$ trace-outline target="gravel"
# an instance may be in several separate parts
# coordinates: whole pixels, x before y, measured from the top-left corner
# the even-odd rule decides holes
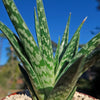
[[[7,96],[4,100],[33,100],[31,98],[26,95],[23,94],[19,95],[21,94],[18,94],[14,95],[9,96],[11,97]]]
[[[30,97],[25,94],[18,94],[14,95],[8,96],[4,99],[2,100],[32,100]],[[74,96],[72,100],[98,100],[100,99],[96,99],[88,95],[82,93],[76,92],[75,92]]]
[[[95,98],[85,94],[77,92],[76,91],[72,100],[98,100],[100,99],[95,99]]]

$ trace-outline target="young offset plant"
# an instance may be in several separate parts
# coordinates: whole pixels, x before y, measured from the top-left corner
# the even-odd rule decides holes
[[[22,64],[19,64],[20,69],[25,78],[25,79],[33,100],[71,100],[76,90],[77,86],[76,84],[80,76],[90,67],[97,62],[100,57],[100,50],[95,48],[99,45],[100,41],[100,33],[98,34],[92,39],[78,52],[80,30],[84,23],[86,19],[87,18],[85,18],[76,31],[70,42],[68,44],[69,26],[71,14],[69,16],[68,20],[63,37],[60,44],[60,39],[59,39],[56,51],[55,56],[53,54],[51,41],[50,37],[47,23],[44,9],[43,5],[42,0],[36,0],[37,4],[37,9],[38,17],[37,17],[35,8],[34,10],[35,28],[38,42],[38,46],[35,41],[33,37],[28,28],[23,20],[14,3],[13,0],[3,0],[4,5],[11,20],[18,34],[18,37],[6,26],[1,22],[0,23],[0,29],[5,35],[6,36],[18,55],[18,56],[22,62]]]

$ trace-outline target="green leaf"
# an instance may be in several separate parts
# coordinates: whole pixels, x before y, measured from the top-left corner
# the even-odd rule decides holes
[[[32,68],[32,67],[26,57],[24,53],[23,55],[24,51],[21,45],[20,40],[18,40],[18,39],[12,31],[6,26],[1,22],[0,23],[0,29],[5,35],[9,41],[16,52],[18,56],[21,60],[23,64],[25,67],[25,68],[31,79],[33,81],[35,85],[38,89],[41,88],[38,78],[36,74]]]
[[[46,59],[46,56],[43,55],[45,55],[43,51],[43,45],[45,46],[46,40],[43,44],[42,42],[41,37],[42,39],[41,35],[40,28],[37,16],[36,15],[36,11],[34,8],[35,12],[35,26],[37,37],[38,42],[40,50],[42,55],[42,59],[43,59],[40,63],[40,68],[38,69],[39,71],[42,83],[44,86],[45,93],[46,95],[50,94],[46,92],[48,90],[45,90],[49,87],[52,87],[53,86],[54,74],[54,69],[51,68],[53,68],[52,65],[53,67],[53,62],[49,55],[48,55]]]
[[[80,25],[76,31],[69,44],[68,43],[68,47],[66,49],[65,53],[62,55],[64,55],[61,60],[62,66],[65,61],[71,62],[69,61],[71,60],[74,55],[75,57],[76,52],[77,54],[79,43],[80,31],[87,17],[86,17]]]
[[[59,67],[56,74],[56,78],[59,74],[60,76],[60,74],[66,66],[71,60],[75,55],[77,53],[79,44],[79,38],[80,34],[79,33],[87,17],[82,21],[82,22],[76,31],[70,42],[67,47],[65,51],[64,53],[63,51],[63,55],[64,56],[60,57],[60,62]]]
[[[61,42],[59,55],[61,55],[61,54],[67,45],[68,43],[69,30],[70,19],[71,17],[71,13],[70,13],[67,24],[65,29],[64,34],[62,38],[62,41]]]
[[[54,81],[55,80],[54,75],[54,64],[53,53],[51,41],[48,27],[47,23],[44,9],[43,5],[42,0],[36,0],[37,2],[37,10],[38,14],[39,24],[41,36],[42,50],[42,57],[43,59],[42,64],[44,67],[40,70],[44,71],[42,73],[43,78],[42,79],[44,86],[45,87],[53,87]],[[48,96],[48,93],[47,94]]]
[[[80,72],[81,68],[82,66],[83,68],[84,56],[79,57],[76,61],[75,59],[74,63],[68,68],[68,70],[62,72],[59,77],[54,88],[51,93],[51,94],[48,98],[47,100],[54,100],[52,99],[57,100],[66,100],[66,99],[70,94],[75,86],[78,79],[78,76]]]
[[[100,44],[100,33],[98,34],[85,45],[75,56],[71,61],[70,63],[69,61],[69,63],[65,69],[62,71],[64,72],[68,70],[68,69],[76,60],[77,59],[83,55],[86,57],[88,57],[91,52]],[[92,61],[91,62],[92,59],[91,57],[91,61],[90,59],[91,63],[88,67],[91,67]],[[79,73],[79,78],[81,74],[82,76],[82,74],[84,71],[80,74]],[[60,73],[58,76],[59,78]],[[84,64],[84,66],[83,69],[85,66]],[[87,61],[89,61],[88,59]],[[88,63],[89,65],[89,62]]]
[[[51,53],[52,52],[52,46],[50,46],[50,42],[51,42],[49,37],[48,37],[49,36],[49,34],[46,34],[47,37],[46,40],[47,39],[47,41],[45,40],[45,43],[42,42],[44,44],[44,46],[42,46],[43,48],[42,49],[46,47],[48,47],[48,49],[50,52],[47,51],[48,54],[50,54],[48,56],[46,55],[45,57],[41,55],[41,52],[39,50],[38,46],[36,44],[34,40],[34,39],[28,28],[27,28],[26,24],[24,22],[13,1],[13,0],[3,0],[4,4],[7,10],[9,16],[18,34],[23,47],[24,47],[25,53],[26,54],[27,58],[29,60],[30,64],[32,67],[38,78],[39,84],[40,85],[40,88],[47,88],[47,87],[52,87],[54,82],[54,68],[53,68],[53,60],[52,57],[53,57],[53,53]],[[45,43],[48,44],[48,42],[47,41],[49,41],[49,45],[48,46],[45,46]],[[39,23],[39,26],[40,26],[40,23]],[[50,48],[48,46],[50,46]],[[44,52],[44,49],[43,52]],[[42,32],[41,33],[42,34]],[[45,49],[46,50],[46,49]],[[45,53],[44,53],[45,54]]]
[[[59,75],[67,65],[72,59],[75,55],[77,53],[79,44],[79,39],[80,35],[81,34],[78,33],[74,34],[74,35],[69,44],[62,58],[60,63],[59,68],[61,67],[60,71]]]
[[[28,59],[32,67],[38,78],[39,82],[41,86],[41,88],[44,88],[53,86],[54,81],[51,80],[54,80],[54,76],[53,61],[54,60],[50,59],[53,55],[49,53],[51,52],[52,48],[51,49],[50,51],[50,48],[49,48],[50,52],[47,51],[49,55],[50,54],[49,56],[44,56],[46,57],[42,58],[41,52],[40,52],[38,47],[35,42],[32,35],[24,22],[14,3],[13,0],[3,0],[5,6],[7,10],[8,14],[9,15],[12,22],[18,34],[20,39],[23,46]],[[48,42],[46,41],[45,43],[47,44]],[[47,40],[49,40],[48,38]],[[44,61],[45,59],[45,63]]]
[[[14,0],[3,0],[4,5],[11,20],[20,38],[23,43],[24,41],[23,37],[29,39],[27,40],[31,40],[33,45],[35,45],[33,47],[37,46],[36,45],[35,41],[34,41],[33,37],[28,28],[20,14],[16,7],[16,6],[13,1]]]
[[[82,55],[84,55],[88,56],[100,43],[100,34],[99,32],[96,36],[91,39],[88,43],[84,45],[78,53],[77,55],[78,57]]]
[[[85,63],[81,72],[79,73],[81,73],[79,77],[92,66],[95,65],[99,60],[100,62],[100,47],[99,49],[95,48],[97,49],[93,50],[93,52],[88,55],[85,59]]]
[[[55,68],[55,75],[57,70],[58,69],[59,63],[59,57],[60,45],[60,38],[59,38],[57,47],[55,55],[55,66],[54,64]]]
[[[77,86],[75,86],[66,100],[72,100],[73,97],[77,88]]]
[[[79,75],[79,78],[83,74],[84,71],[87,70],[89,67],[91,67],[96,61],[94,60],[95,56],[94,55],[96,54],[94,51],[94,54],[92,54],[92,51],[98,46],[100,45],[100,33],[99,33],[89,41],[88,43],[84,45],[79,52],[77,53],[77,55],[72,59],[72,61],[69,63],[68,68],[75,61],[75,59],[79,58],[80,56],[85,55],[86,58],[87,65],[86,64],[84,65],[84,69],[83,69],[84,71],[82,71],[82,73]],[[91,59],[88,59],[88,56],[91,57]],[[96,59],[100,59],[98,58],[98,55]],[[94,57],[93,56],[94,56]],[[91,62],[91,63],[90,63]],[[87,66],[88,65],[88,66]],[[86,68],[86,69],[85,69]]]
[[[36,67],[36,66],[40,66],[38,65],[40,64],[36,63],[41,61],[41,55],[39,51],[39,49],[36,44],[33,37],[25,23],[17,9],[13,1],[14,0],[3,0],[4,5],[12,22],[19,36],[21,42],[28,58],[30,63],[31,63],[32,66],[36,74],[37,73],[38,74]]]
[[[42,48],[41,37],[39,24],[38,19],[36,13],[36,9],[34,7],[34,15],[35,23],[35,27],[37,38],[40,51],[42,52]]]
[[[20,63],[19,65],[20,71],[21,71],[25,79],[26,85],[27,83],[28,88],[30,91],[32,98],[38,98],[36,99],[41,100],[40,95],[39,97],[39,93],[37,93],[36,89],[34,92],[35,86],[34,87],[33,89],[33,86],[34,84],[32,83],[28,75],[23,66],[22,67]],[[33,85],[32,85],[32,84],[33,84]]]
[[[46,58],[52,60],[53,58],[53,54],[51,41],[48,27],[46,18],[44,8],[42,1],[43,0],[36,0],[37,2],[37,9],[39,21],[40,30],[41,36],[42,47],[43,53]],[[46,57],[46,56],[47,56],[48,57]]]

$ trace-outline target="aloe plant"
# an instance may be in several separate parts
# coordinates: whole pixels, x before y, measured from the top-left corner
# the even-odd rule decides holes
[[[1,22],[0,23],[0,29],[5,35],[13,47],[16,52],[22,63],[18,65],[20,69],[25,78],[28,88],[31,94],[33,100],[71,100],[77,88],[77,82],[79,78],[87,69],[93,65],[99,60],[100,56],[100,51],[99,49],[95,49],[100,43],[100,33],[99,33],[92,39],[79,51],[78,51],[80,32],[81,28],[83,25],[87,17],[84,19],[76,31],[70,42],[68,43],[69,28],[71,13],[69,16],[68,20],[61,43],[60,42],[60,37],[59,39],[55,55],[53,55],[52,46],[49,31],[42,0],[36,0],[37,4],[37,8],[38,18],[37,16],[35,8],[34,11],[35,27],[37,38],[38,44],[36,44],[32,35],[24,21],[17,9],[13,1],[14,0],[3,0],[4,5],[11,20],[18,34],[18,36],[17,36],[5,25]]]

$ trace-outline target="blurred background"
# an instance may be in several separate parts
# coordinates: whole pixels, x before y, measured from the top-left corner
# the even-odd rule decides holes
[[[80,33],[80,44],[79,49],[93,37],[98,33],[100,32],[100,0],[75,0],[74,2],[71,0],[43,0],[46,14],[49,28],[51,38],[52,42],[53,52],[55,53],[57,45],[58,39],[60,37],[62,37],[65,28],[69,13],[71,12],[72,14],[69,32],[69,41],[73,35],[80,24],[85,17],[88,16],[88,18],[83,27]],[[11,46],[6,38],[0,30],[0,99],[5,96],[11,93],[25,89],[27,89],[27,88],[22,75],[20,72],[18,65],[19,62],[20,64],[20,61],[17,56],[15,52]],[[78,86],[77,91],[82,92],[88,94],[92,96],[100,99],[100,62],[97,63],[97,64],[93,66],[86,72],[82,75],[77,84]],[[14,0],[16,5],[18,8],[18,9],[26,23],[33,35],[35,40],[36,40],[35,30],[34,21],[34,5],[36,8],[36,1],[34,0]],[[8,16],[4,6],[2,0],[0,0],[0,21],[1,21],[5,24],[15,33],[17,33],[16,32]]]

